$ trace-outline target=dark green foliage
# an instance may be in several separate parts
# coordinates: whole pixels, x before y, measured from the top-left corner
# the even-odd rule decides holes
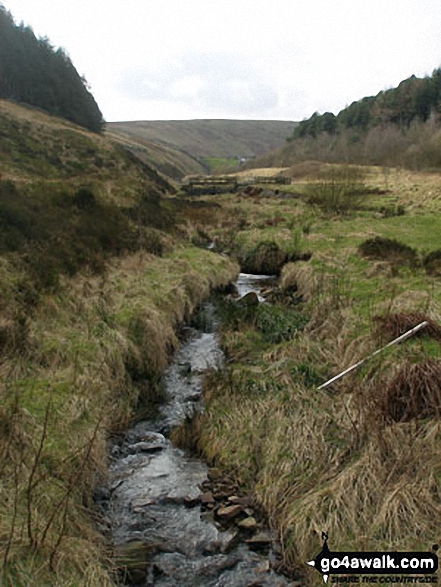
[[[306,387],[318,387],[323,381],[323,375],[313,366],[307,363],[301,363],[294,366],[291,370],[291,375],[294,381],[301,380]]]
[[[223,328],[230,330],[241,330],[246,326],[252,326],[261,333],[264,342],[277,344],[294,338],[298,332],[303,330],[309,321],[309,318],[300,312],[285,306],[281,305],[260,304],[259,306],[247,306],[228,299],[222,298],[217,304],[219,314],[221,318]]]
[[[375,98],[371,97],[361,99],[361,101],[354,102],[338,114],[336,123],[344,128],[353,128],[365,130],[368,128],[372,120],[372,113],[375,102]]]
[[[358,250],[361,255],[371,259],[389,261],[395,264],[405,264],[413,266],[418,265],[418,255],[416,250],[411,247],[393,239],[378,236],[374,238],[368,239],[359,245]]]
[[[234,300],[223,296],[215,297],[216,310],[221,319],[222,327],[227,330],[231,330],[236,331],[240,330],[247,325],[249,326],[253,324],[255,313],[255,307],[248,306],[243,304],[239,304]]]
[[[441,275],[441,249],[433,251],[425,256],[423,260],[423,265],[427,273],[431,275]]]
[[[337,118],[333,113],[325,112],[322,116],[316,112],[308,119],[301,122],[295,129],[293,134],[293,138],[298,138],[308,136],[316,137],[319,133],[325,132],[331,135],[335,133],[338,129],[338,123]]]
[[[31,28],[15,24],[11,15],[0,4],[0,97],[26,103],[43,109],[52,114],[63,117],[92,131],[99,132],[103,129],[104,121],[101,113],[92,95],[87,88],[86,81],[80,77],[67,54],[61,49],[55,50],[46,38],[37,39]]]
[[[287,254],[281,250],[277,243],[270,241],[264,241],[259,243],[256,247],[240,256],[240,263],[243,270],[248,273],[267,275],[274,275],[279,273],[283,265],[287,260]]]
[[[295,129],[291,140],[308,136],[316,137],[321,133],[335,134],[345,129],[351,129],[362,132],[377,126],[384,126],[391,123],[406,128],[415,120],[424,122],[430,117],[431,113],[439,113],[441,102],[441,68],[434,70],[433,75],[421,79],[413,76],[401,82],[397,88],[380,92],[377,96],[367,97],[353,103],[341,111],[335,116],[331,113],[327,112],[321,115],[316,112],[308,119],[301,122]]]
[[[137,224],[141,226],[150,226],[162,230],[167,230],[175,226],[176,220],[171,211],[164,207],[161,202],[156,196],[157,194],[152,198],[148,192],[140,197],[139,202],[133,207],[126,212],[132,220]]]
[[[85,210],[93,210],[96,205],[96,200],[95,196],[92,191],[86,188],[81,188],[77,190],[77,191],[73,199],[74,204],[80,209]]]
[[[379,210],[383,217],[386,218],[401,216],[405,214],[405,210],[404,206],[400,205],[391,205],[387,206],[382,206]]]
[[[101,272],[104,268],[106,257],[143,248],[155,254],[162,254],[163,247],[158,234],[143,227],[142,239],[138,228],[126,212],[114,205],[103,203],[90,188],[82,187],[72,194],[64,190],[37,185],[18,188],[11,181],[2,181],[0,185],[0,254],[19,253],[24,267],[33,280],[36,290],[57,288],[60,275],[74,275],[79,269],[86,267],[95,272]],[[156,224],[161,222],[161,209],[156,199],[152,204],[154,214],[152,216]],[[26,290],[23,294],[30,299],[34,299],[34,294]],[[144,197],[144,207],[147,207],[148,198]],[[147,215],[144,219],[144,224],[148,224]]]
[[[290,340],[294,338],[296,333],[303,330],[309,320],[306,316],[299,312],[282,306],[262,304],[256,308],[255,323],[256,328],[262,333],[264,341],[276,344],[286,340]]]

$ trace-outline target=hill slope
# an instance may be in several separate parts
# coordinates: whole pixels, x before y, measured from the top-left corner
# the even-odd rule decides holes
[[[308,160],[318,160],[328,162],[344,162],[363,164],[403,166],[416,169],[429,168],[439,169],[441,165],[440,147],[441,143],[441,69],[436,69],[432,75],[424,78],[411,77],[401,82],[398,87],[354,102],[336,115],[327,111],[323,114],[315,113],[308,119],[298,124],[288,144],[273,153],[269,153],[251,165],[260,167],[271,166],[284,167]]]
[[[185,176],[191,174],[203,174],[208,171],[207,166],[201,161],[187,153],[176,148],[153,141],[131,136],[110,130],[106,132],[107,136],[116,142],[127,148],[136,155],[137,158],[146,163],[151,165],[161,173],[174,180],[180,180]]]
[[[46,37],[37,39],[31,28],[23,25],[15,25],[12,15],[0,4],[0,98],[10,99],[38,107],[57,116],[61,116],[95,132],[101,132],[104,123],[101,111],[87,87],[85,80],[79,75],[67,54],[61,49],[54,50]]]
[[[293,133],[296,123],[287,121],[254,121],[232,120],[210,120],[113,122],[106,125],[109,131],[134,141],[151,141],[159,145],[177,150],[206,164],[208,158],[233,158],[258,156],[282,146],[287,137]]]
[[[114,586],[108,561],[109,551],[95,525],[99,518],[91,500],[94,488],[105,480],[107,434],[126,425],[136,405],[157,401],[160,390],[156,384],[167,363],[168,353],[179,343],[174,331],[214,287],[227,284],[238,271],[233,261],[192,245],[185,237],[189,229],[176,226],[178,210],[165,194],[173,189],[156,171],[107,138],[37,110],[0,100],[0,375],[0,529],[1,555],[0,584],[5,587],[35,587]]]

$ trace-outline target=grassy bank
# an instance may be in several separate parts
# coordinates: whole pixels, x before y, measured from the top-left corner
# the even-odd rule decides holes
[[[213,375],[206,384],[207,413],[199,424],[199,447],[211,461],[234,472],[243,484],[253,488],[258,501],[265,507],[274,528],[281,540],[287,565],[305,565],[321,548],[321,531],[328,531],[331,550],[428,550],[438,542],[441,517],[441,447],[440,320],[441,284],[437,262],[441,176],[370,168],[359,174],[356,185],[337,193],[350,199],[344,210],[330,179],[336,173],[311,179],[302,177],[288,188],[294,197],[220,196],[215,200],[222,205],[214,224],[203,226],[219,247],[227,247],[241,259],[256,251],[261,243],[271,243],[286,255],[310,253],[310,259],[283,265],[279,290],[270,307],[253,309],[224,308],[223,344],[231,361],[224,376]],[[424,319],[433,321],[423,334],[385,352],[326,390],[317,391],[317,386]],[[321,583],[317,572],[306,568],[311,584]]]
[[[35,585],[111,585],[108,572],[103,569],[103,543],[94,529],[91,513],[93,489],[105,472],[105,440],[108,432],[126,425],[136,406],[154,402],[160,392],[156,383],[166,364],[171,350],[177,346],[176,328],[187,318],[212,288],[227,284],[236,273],[234,264],[215,254],[191,247],[178,248],[161,258],[142,252],[111,261],[105,273],[99,276],[83,275],[64,280],[59,292],[42,298],[32,318],[7,339],[17,344],[15,349],[8,345],[2,367],[1,447],[3,456],[0,534],[4,548],[2,577],[4,585]],[[14,274],[10,274],[4,294],[10,299],[14,299]],[[3,276],[8,278],[8,266],[2,265]],[[3,322],[3,333],[8,324]]]

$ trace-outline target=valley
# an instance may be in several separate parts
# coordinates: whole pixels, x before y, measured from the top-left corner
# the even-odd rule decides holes
[[[29,575],[40,585],[113,585],[131,572],[135,550],[115,549],[93,495],[108,482],[108,439],[118,437],[123,450],[135,421],[151,418],[164,404],[163,375],[182,340],[181,327],[195,319],[208,326],[201,304],[210,296],[219,320],[219,343],[226,360],[220,370],[207,370],[200,383],[204,407],[166,429],[177,451],[205,462],[220,485],[196,482],[190,517],[198,513],[203,491],[231,492],[214,505],[214,521],[235,493],[248,499],[260,526],[241,535],[248,540],[269,530],[277,558],[247,558],[271,585],[276,569],[281,583],[320,585],[321,577],[305,563],[319,551],[324,528],[335,550],[423,550],[437,541],[440,481],[440,312],[441,290],[438,247],[441,175],[399,168],[306,162],[283,167],[242,170],[236,192],[191,196],[181,191],[180,183],[159,173],[147,147],[142,161],[120,143],[34,110],[2,101],[1,208],[3,223],[1,268],[2,422],[0,441],[3,453],[1,533],[4,537],[3,582],[7,586],[25,585]],[[424,320],[429,326],[398,347],[392,347],[323,391],[318,386]],[[148,505],[137,503],[146,517],[142,545],[144,577],[163,571],[173,574],[167,556],[148,549]],[[279,277],[242,303],[231,286],[240,271]],[[226,534],[207,556],[227,557],[221,546]]]

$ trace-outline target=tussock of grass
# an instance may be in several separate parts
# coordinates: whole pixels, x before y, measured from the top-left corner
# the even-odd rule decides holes
[[[408,361],[401,366],[390,381],[384,395],[382,411],[386,419],[397,422],[406,422],[416,419],[422,419],[441,416],[441,363],[432,359],[428,359],[414,365]]]
[[[372,259],[381,260],[386,260],[396,264],[404,264],[415,265],[418,261],[418,256],[416,251],[411,247],[400,242],[395,239],[386,238],[377,236],[377,237],[367,240],[360,245],[358,250],[362,256]]]
[[[294,263],[289,263],[284,266],[281,273],[280,286],[285,292],[296,285],[299,294],[306,301],[311,300],[321,287],[320,283],[321,281],[320,275],[313,269],[311,265],[305,262],[298,262]]]
[[[423,260],[423,265],[426,271],[430,275],[439,276],[441,272],[441,250],[435,250],[425,256]]]
[[[429,336],[435,340],[441,341],[441,326],[428,316],[420,312],[412,312],[410,313],[389,313],[383,316],[375,316],[374,319],[378,325],[378,332],[385,338],[395,339],[424,321],[428,322],[426,327],[414,335],[418,337],[425,336]]]
[[[270,275],[274,275],[279,273],[282,266],[285,263],[287,255],[275,242],[260,242],[256,247],[245,254],[241,260],[241,265],[243,270],[248,273]]]

